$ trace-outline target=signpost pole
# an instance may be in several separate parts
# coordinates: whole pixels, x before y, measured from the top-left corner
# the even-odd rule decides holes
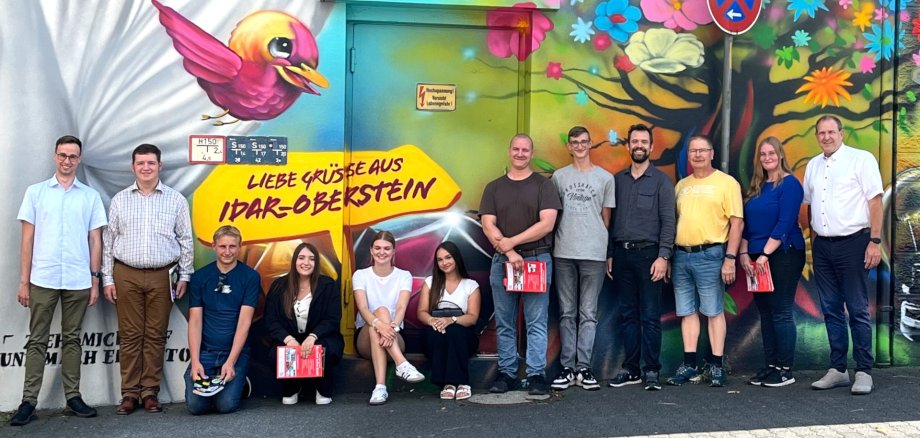
[[[731,116],[732,56],[733,35],[727,34],[724,39],[724,59],[722,89],[722,121],[721,150],[720,154],[721,160],[721,170],[727,174],[729,171],[729,161]]]

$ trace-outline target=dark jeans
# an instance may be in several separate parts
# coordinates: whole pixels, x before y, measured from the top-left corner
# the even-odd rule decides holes
[[[429,327],[425,328],[426,338],[426,355],[431,362],[430,380],[437,385],[470,385],[469,370],[469,360],[476,352],[479,341],[474,328],[462,326],[458,324],[447,325],[446,333],[442,334]]]
[[[864,256],[870,235],[866,232],[855,234],[847,238],[831,238],[816,237],[813,242],[814,271],[830,346],[830,366],[840,371],[847,370],[847,356],[850,334],[853,340],[853,354],[857,371],[870,372],[873,366],[872,343],[872,323],[868,310],[868,298],[867,271],[864,264]],[[849,314],[849,334],[846,320]]]
[[[794,359],[797,332],[794,317],[794,302],[797,288],[805,262],[805,251],[792,248],[785,250],[776,250],[768,259],[774,287],[774,292],[752,293],[760,315],[762,340],[766,364],[783,367],[792,367]],[[760,255],[752,253],[752,259],[756,259]]]
[[[194,385],[190,375],[191,363],[184,374],[186,385],[185,395],[187,409],[193,415],[200,415],[215,412],[223,414],[235,412],[239,409],[241,396],[245,385],[249,360],[249,350],[244,350],[239,356],[234,366],[235,376],[231,381],[227,383],[222,391],[210,397],[203,397],[193,393]],[[229,351],[216,351],[202,350],[198,356],[207,376],[212,378],[220,375],[222,367],[229,355]]]
[[[323,340],[319,340],[314,344],[323,346],[323,377],[319,378],[291,379],[277,379],[281,382],[283,396],[288,397],[302,392],[312,400],[315,395],[312,391],[318,391],[323,397],[331,397],[333,392],[334,370],[342,358],[337,355],[329,353]],[[276,350],[272,350],[272,358],[273,362],[277,360]],[[300,342],[304,342],[297,337],[307,337],[304,335],[294,337]]]
[[[640,352],[644,365],[643,371],[660,371],[661,331],[660,317],[661,313],[661,294],[663,281],[652,282],[650,271],[652,265],[658,256],[658,245],[653,245],[639,250],[628,250],[618,246],[614,251],[613,278],[616,294],[619,300],[620,328],[622,333],[625,353],[623,368],[634,374],[639,374]]]

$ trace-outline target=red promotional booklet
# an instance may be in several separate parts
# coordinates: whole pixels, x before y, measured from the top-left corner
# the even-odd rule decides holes
[[[747,287],[750,292],[774,292],[774,287],[772,277],[769,265],[769,262],[765,263],[763,272],[758,274],[756,263],[752,261],[752,267],[755,274],[752,276],[747,276]]]
[[[323,376],[323,350],[321,345],[314,345],[310,355],[305,358],[300,355],[301,347],[283,346],[277,347],[277,356],[276,377],[280,379],[289,378],[315,378]]]
[[[514,270],[512,263],[505,263],[505,269],[506,275],[504,280],[506,290],[510,292],[532,292],[543,293],[547,292],[546,270],[546,266],[545,262],[537,261],[524,261],[521,270]]]

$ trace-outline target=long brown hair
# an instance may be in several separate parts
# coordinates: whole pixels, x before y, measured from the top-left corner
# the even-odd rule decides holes
[[[378,240],[383,240],[388,242],[392,245],[394,252],[396,248],[396,240],[394,235],[390,231],[382,230],[374,234],[371,243],[370,252],[373,252],[373,244]],[[395,267],[395,251],[393,255],[390,260],[390,265]],[[374,264],[374,260],[372,256],[371,265],[372,267]]]
[[[298,257],[303,249],[309,250],[315,257],[314,268],[309,277],[309,281],[311,288],[311,294],[315,292],[320,274],[320,255],[315,246],[309,243],[303,242],[297,246],[292,256],[290,268],[287,277],[287,287],[283,295],[282,303],[285,314],[289,319],[293,319],[293,306],[299,291],[300,285],[300,277],[296,266]]]
[[[454,260],[457,271],[462,279],[469,278],[462,256],[459,249],[456,244],[450,241],[446,241],[439,244],[434,253],[434,264],[432,272],[432,282],[429,293],[429,311],[436,309],[441,296],[446,286],[446,275],[439,267],[437,259],[437,254],[440,249],[443,249],[451,255]]]
[[[779,159],[780,169],[787,174],[792,173],[788,166],[783,145],[777,137],[770,136],[758,143],[755,149],[753,159],[753,171],[749,187],[745,197],[745,202],[760,195],[763,187],[768,178],[767,172],[760,163],[760,154],[764,144],[772,145]],[[777,187],[783,182],[783,177],[776,182],[774,187]]]

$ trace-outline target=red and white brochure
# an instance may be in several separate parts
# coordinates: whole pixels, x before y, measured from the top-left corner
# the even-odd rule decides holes
[[[752,262],[752,267],[755,274],[754,276],[747,276],[747,287],[750,292],[773,292],[774,288],[769,262],[765,263],[763,272],[757,274],[757,267],[756,262]]]
[[[280,379],[291,378],[315,378],[323,376],[323,349],[321,345],[314,345],[310,355],[304,359],[300,353],[302,347],[284,346],[277,347],[276,378]]]
[[[505,269],[506,275],[504,281],[506,291],[513,292],[526,292],[543,293],[547,292],[546,263],[541,261],[524,261],[521,270],[514,270],[512,263],[505,262]]]

